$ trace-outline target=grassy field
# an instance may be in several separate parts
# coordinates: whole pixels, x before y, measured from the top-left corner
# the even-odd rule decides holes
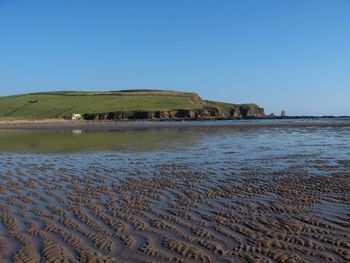
[[[86,114],[95,114],[113,112],[149,112],[162,111],[185,110],[193,110],[202,109],[208,107],[217,107],[224,116],[230,116],[230,110],[233,108],[238,108],[243,105],[208,101],[204,101],[196,93],[171,91],[149,90],[127,90],[123,91],[96,92],[82,91],[68,91],[46,92],[0,97],[0,120],[14,120],[53,119],[62,118],[73,113]],[[243,104],[253,110],[259,109],[257,105],[253,104]]]
[[[129,91],[103,92],[76,92],[74,91],[60,92],[36,93],[4,97],[0,97],[0,119],[36,119],[61,118],[72,113],[93,113],[123,111],[150,111],[165,110],[188,109],[197,109],[203,107],[203,102],[197,94],[193,93],[188,93],[168,91],[155,91],[151,90],[147,91],[140,90],[136,91],[131,90]]]

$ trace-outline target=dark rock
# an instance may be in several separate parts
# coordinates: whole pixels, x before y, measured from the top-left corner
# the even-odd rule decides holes
[[[144,111],[124,112],[126,111],[103,113],[87,113],[82,116],[86,120],[143,120],[162,119],[166,120],[179,119],[191,120],[204,119],[213,119],[242,118],[260,117],[264,116],[264,110],[256,106],[247,105],[238,105],[237,107],[233,107],[230,111],[230,116],[225,116],[222,112],[219,106],[206,106],[201,109],[188,110],[188,109],[169,110],[167,111]]]
[[[262,108],[260,108],[255,105],[244,104],[236,107],[233,107],[230,111],[230,117],[233,118],[248,118],[263,117],[265,116],[264,109]]]

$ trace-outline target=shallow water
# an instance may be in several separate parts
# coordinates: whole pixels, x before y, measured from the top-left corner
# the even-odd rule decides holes
[[[347,262],[350,257],[350,127],[220,127],[210,125],[201,127],[155,127],[109,131],[0,131],[0,262],[21,262],[28,257],[32,262],[62,260],[77,262],[99,260],[103,262],[183,262],[246,262],[250,261],[305,262]]]

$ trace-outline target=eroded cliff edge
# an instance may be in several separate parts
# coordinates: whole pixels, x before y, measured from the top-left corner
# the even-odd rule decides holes
[[[255,104],[228,104],[224,106],[216,105],[216,102],[206,102],[201,109],[177,109],[173,110],[151,111],[117,111],[101,113],[86,113],[82,115],[85,120],[176,120],[180,119],[189,120],[199,120],[222,119],[220,120],[229,119],[261,118],[265,116],[264,109]]]

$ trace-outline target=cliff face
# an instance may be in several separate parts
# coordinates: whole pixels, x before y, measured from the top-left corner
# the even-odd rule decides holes
[[[265,116],[264,109],[257,106],[258,105],[252,105],[245,104],[241,105],[238,105],[230,110],[230,117],[233,118],[252,118],[257,117],[255,118],[263,117]]]
[[[84,120],[172,120],[179,119],[194,120],[198,120],[205,119],[203,120],[218,119],[229,119],[263,117],[265,116],[264,109],[254,105],[242,104],[244,105],[236,105],[231,107],[228,113],[224,110],[217,106],[205,106],[201,109],[192,109],[194,110],[183,109],[163,111],[137,111],[127,112],[119,111],[121,112],[98,113],[88,113],[83,115]]]
[[[83,118],[87,120],[154,120],[158,119],[161,120],[184,119],[194,120],[197,119],[213,119],[223,117],[219,109],[213,108],[208,109],[202,109],[188,110],[184,109],[164,111],[158,111],[150,112],[146,111],[124,112],[97,113],[95,114],[84,114]]]

